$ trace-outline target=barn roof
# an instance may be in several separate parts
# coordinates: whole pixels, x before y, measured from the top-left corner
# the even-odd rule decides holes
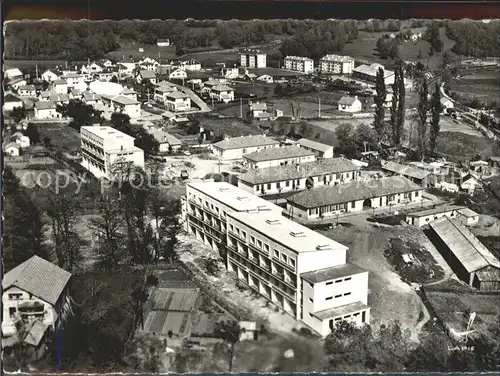
[[[500,261],[463,225],[447,217],[443,217],[430,223],[429,225],[449,248],[468,272],[471,273],[490,266],[500,269]]]

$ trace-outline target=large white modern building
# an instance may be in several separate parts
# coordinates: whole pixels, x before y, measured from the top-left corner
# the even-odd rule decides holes
[[[82,165],[98,178],[106,177],[111,179],[113,176],[113,165],[128,164],[144,168],[144,151],[134,145],[134,137],[128,135],[109,126],[82,126],[81,133]]]
[[[283,311],[300,320],[325,337],[339,320],[350,320],[358,324],[369,323],[370,317],[370,308],[367,301],[368,289],[368,272],[346,262],[347,247],[282,216],[281,208],[226,183],[200,182],[187,184],[184,211],[188,230],[207,245],[219,250],[224,246],[226,264],[229,272],[234,274],[240,280]]]
[[[332,55],[327,55],[320,59],[320,69],[322,73],[340,74],[344,74],[348,75],[352,74],[354,67],[354,62],[355,62],[353,58],[348,56],[343,56],[331,54]]]
[[[286,56],[284,60],[284,69],[296,71],[308,74],[314,72],[314,60],[306,57],[292,56]]]
[[[264,53],[258,50],[252,49],[244,49],[239,51],[240,63],[241,67],[254,68],[265,68],[267,65],[267,57],[266,53]]]

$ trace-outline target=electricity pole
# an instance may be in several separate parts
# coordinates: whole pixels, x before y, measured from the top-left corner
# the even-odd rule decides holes
[[[321,118],[321,100],[319,97],[318,108],[318,118]]]
[[[242,104],[242,99],[240,96],[240,118],[243,119],[243,115]]]

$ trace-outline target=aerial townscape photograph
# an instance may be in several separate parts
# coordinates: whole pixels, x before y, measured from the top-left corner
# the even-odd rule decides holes
[[[42,373],[128,373],[421,372],[500,372],[500,19],[401,18],[325,19],[172,19],[158,11],[158,19],[19,19],[4,22],[2,126],[3,194],[2,365],[4,372]]]

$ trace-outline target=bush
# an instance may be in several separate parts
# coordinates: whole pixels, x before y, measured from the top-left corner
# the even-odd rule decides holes
[[[158,278],[154,275],[150,275],[147,277],[146,284],[148,286],[157,286],[159,282]]]

